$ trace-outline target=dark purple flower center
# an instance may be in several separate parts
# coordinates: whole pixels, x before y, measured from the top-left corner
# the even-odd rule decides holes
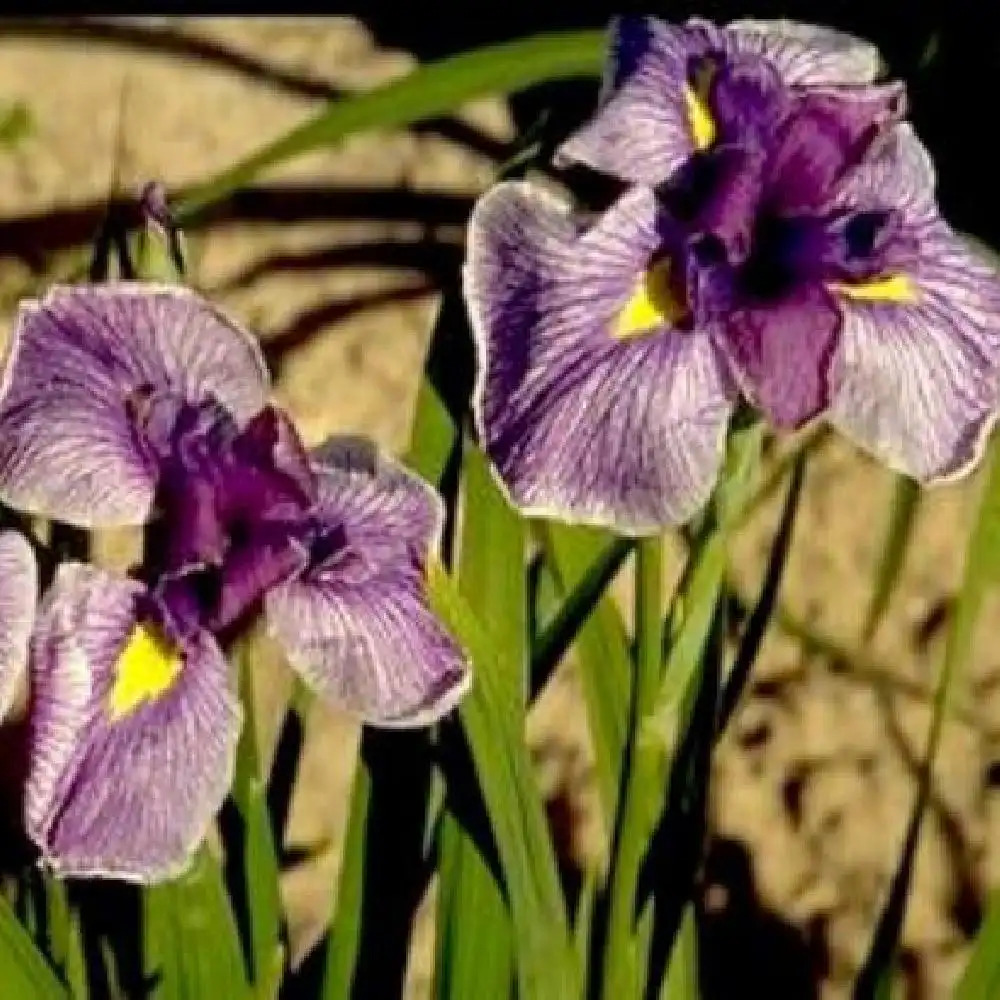
[[[304,449],[287,419],[272,407],[265,408],[241,428],[221,405],[211,400],[195,406],[170,393],[139,391],[128,400],[139,442],[159,469],[156,499],[157,517],[148,531],[144,567],[174,623],[182,633],[199,626],[224,631],[255,606],[266,591],[304,565],[314,530],[308,514],[315,501],[315,484]]]

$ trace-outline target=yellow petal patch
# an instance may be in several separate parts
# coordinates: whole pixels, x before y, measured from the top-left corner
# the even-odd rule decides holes
[[[832,291],[854,300],[877,303],[895,303],[908,304],[916,302],[918,298],[917,288],[909,277],[903,274],[896,274],[888,277],[855,283],[833,283],[829,286]]]
[[[675,324],[687,315],[687,306],[675,289],[671,280],[670,260],[663,260],[652,267],[641,277],[629,299],[618,315],[612,327],[612,335],[619,339],[628,339],[642,335],[664,324]]]
[[[109,698],[109,710],[112,721],[118,721],[132,713],[145,702],[157,700],[173,686],[183,666],[182,654],[155,625],[139,623],[134,627],[126,645],[114,667],[114,681]]]
[[[694,87],[685,83],[683,90],[688,120],[695,148],[701,151],[705,150],[712,146],[716,138],[717,128],[707,101],[707,86],[700,86]]]

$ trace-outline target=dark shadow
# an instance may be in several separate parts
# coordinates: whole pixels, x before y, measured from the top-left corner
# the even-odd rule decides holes
[[[701,996],[706,1000],[728,1000],[740,996],[765,997],[769,1000],[815,1000],[819,995],[818,983],[826,976],[828,961],[819,926],[808,937],[767,907],[759,897],[754,880],[749,852],[743,842],[721,837],[711,842],[704,868],[704,886],[700,920],[699,957]]]

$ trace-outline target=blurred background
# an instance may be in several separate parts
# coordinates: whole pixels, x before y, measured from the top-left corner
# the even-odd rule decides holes
[[[925,494],[900,587],[876,637],[863,647],[860,636],[893,488],[892,477],[841,442],[828,439],[809,467],[778,623],[772,629],[744,706],[717,756],[707,877],[706,996],[842,997],[865,951],[900,848],[929,715],[929,702],[976,497],[977,479]],[[592,5],[581,13],[469,5],[450,16],[375,1],[336,18],[0,20],[0,341],[6,341],[16,303],[65,271],[96,230],[111,198],[129,198],[147,178],[161,178],[173,194],[212,174],[303,120],[336,95],[381,84],[420,63],[478,45],[543,30],[603,26],[613,9]],[[465,218],[519,133],[543,120],[554,137],[574,127],[593,105],[596,83],[542,86],[509,102],[488,99],[412,131],[361,136],[273,171],[205,215],[188,232],[193,281],[261,335],[283,402],[313,445],[332,432],[364,431],[395,451],[403,450],[438,293],[460,265]],[[936,158],[942,207],[955,226],[1000,246],[1000,199],[991,149],[1000,37],[970,5],[822,2],[671,3],[670,17],[788,16],[834,25],[872,38],[910,87],[913,121]],[[903,958],[907,1000],[945,997],[961,966],[989,887],[1000,881],[1000,648],[992,641],[1000,606],[989,607],[945,737],[906,924]],[[291,809],[289,864],[283,887],[296,953],[305,956],[330,914],[358,733],[351,722],[318,705],[308,718],[303,765]],[[586,727],[570,662],[564,665],[529,719],[532,744],[568,864],[585,865],[599,848]],[[735,588],[752,602],[778,516],[779,494],[741,535],[735,549]],[[433,890],[418,915],[407,981],[409,997],[427,995]],[[290,685],[277,661],[269,681],[267,732],[273,734]],[[678,574],[682,548],[677,545],[669,572]]]

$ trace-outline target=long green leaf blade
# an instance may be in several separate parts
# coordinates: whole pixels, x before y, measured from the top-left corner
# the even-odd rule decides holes
[[[246,717],[238,746],[232,796],[240,816],[242,842],[234,847],[243,864],[243,885],[249,925],[251,979],[254,985],[257,1000],[271,1000],[280,982],[284,956],[281,934],[282,923],[279,884],[280,871],[267,800],[267,790],[257,738],[254,686],[254,637],[252,633],[241,640],[238,652],[242,703]]]
[[[971,956],[953,995],[953,1000],[992,1000],[1000,995],[1000,891],[993,891],[984,921],[976,937]]]
[[[500,676],[505,701],[518,703],[523,721],[523,708],[527,695],[527,609],[524,523],[499,491],[483,453],[469,443],[463,465],[463,523],[459,567],[459,588],[495,642],[505,644],[510,653],[504,660],[510,675]],[[440,848],[441,872],[439,877],[437,995],[441,1000],[470,996],[508,1000],[513,980],[510,918],[501,890],[475,844],[454,815],[444,817]]]
[[[920,485],[909,477],[900,474],[895,476],[893,491],[889,511],[889,521],[884,542],[880,550],[880,558],[875,573],[872,594],[862,633],[865,642],[872,638],[883,618],[900,577],[915,525],[922,495]]]
[[[628,637],[619,611],[612,597],[605,595],[599,599],[589,617],[583,618],[582,613],[590,610],[591,600],[580,601],[575,613],[581,615],[574,624],[576,631],[574,646],[594,752],[598,788],[608,832],[612,829],[616,813],[622,763],[628,726],[632,681]],[[631,544],[615,542],[607,533],[594,529],[550,523],[539,524],[538,532],[547,560],[567,600],[601,571],[601,564],[610,565],[625,557],[621,547]]]
[[[906,903],[912,879],[921,826],[933,780],[933,770],[954,685],[967,659],[984,599],[989,589],[1000,581],[1000,438],[994,438],[988,453],[988,468],[977,517],[968,543],[963,581],[946,639],[944,657],[933,698],[932,713],[914,808],[909,821],[903,851],[865,962],[855,983],[853,1000],[869,1000],[887,991],[891,982],[895,954],[902,930]]]
[[[504,647],[497,647],[442,568],[438,567],[429,575],[428,588],[434,608],[466,649],[474,666],[474,684],[460,707],[460,716],[501,863],[512,919],[521,1000],[557,1000],[579,996],[580,985],[553,847],[548,830],[546,816],[524,741],[517,699],[510,696],[503,680],[512,668],[503,662]]]
[[[69,1000],[69,995],[52,968],[33,942],[30,935],[20,922],[4,896],[0,893],[0,980],[5,995],[43,1000]]]
[[[257,177],[262,172],[292,158],[319,147],[336,143],[360,131],[401,127],[450,112],[466,102],[487,95],[512,93],[549,80],[599,76],[602,67],[605,47],[604,33],[597,30],[545,34],[470,51],[421,67],[404,78],[372,90],[333,102],[326,110],[195,189],[177,207],[178,222],[182,222]]]
[[[237,927],[218,861],[203,847],[189,871],[175,881],[144,889],[144,939],[146,974],[154,985],[150,1000],[200,1000],[207,997],[231,997],[235,1000],[248,1000],[251,993],[245,974]]]

